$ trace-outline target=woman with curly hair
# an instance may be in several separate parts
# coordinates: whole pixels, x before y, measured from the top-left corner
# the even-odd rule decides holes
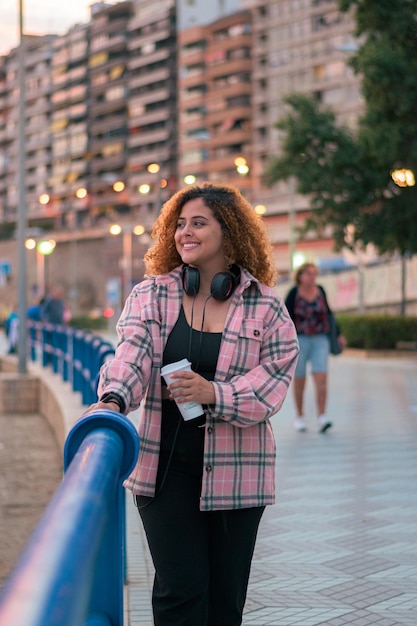
[[[145,255],[147,277],[131,291],[117,326],[119,341],[114,358],[102,366],[98,402],[87,410],[110,407],[125,414],[143,404],[139,422],[140,450],[136,468],[124,485],[131,490],[144,526],[155,569],[153,596],[154,623],[159,626],[236,626],[241,625],[256,534],[265,506],[274,502],[275,444],[270,418],[280,409],[292,379],[299,349],[295,329],[283,303],[274,290],[275,273],[270,245],[262,223],[237,188],[206,183],[181,189],[165,203],[152,231],[156,242]],[[191,371],[179,371],[168,386],[161,375],[161,367],[186,358],[191,362]],[[190,401],[202,405],[198,417],[185,421],[178,407]]]

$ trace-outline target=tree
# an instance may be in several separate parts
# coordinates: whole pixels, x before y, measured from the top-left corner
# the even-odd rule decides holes
[[[337,250],[344,245],[346,225],[353,223],[355,240],[365,244],[372,242],[383,252],[417,252],[417,188],[412,186],[400,187],[394,183],[390,172],[399,168],[407,168],[417,174],[417,0],[339,0],[340,10],[345,11],[355,8],[356,36],[363,42],[351,61],[354,71],[360,75],[365,107],[356,134],[337,125],[334,113],[329,109],[324,109],[310,97],[294,94],[285,99],[290,111],[276,124],[282,135],[280,155],[271,160],[264,174],[268,185],[293,175],[297,180],[297,192],[310,196],[312,212],[302,232],[313,231],[319,234],[327,227],[331,226]]]

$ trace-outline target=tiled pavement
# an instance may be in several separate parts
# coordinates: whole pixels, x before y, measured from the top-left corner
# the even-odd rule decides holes
[[[273,418],[278,450],[277,473],[277,504],[267,508],[261,524],[254,557],[243,626],[342,626],[347,625],[416,626],[417,616],[417,358],[369,359],[345,354],[331,360],[329,408],[335,426],[325,435],[317,434],[314,420],[313,391],[310,380],[307,390],[308,432],[296,433],[292,429],[293,403],[290,393],[282,411]],[[127,497],[128,584],[126,588],[126,626],[152,626],[151,607],[151,590],[153,571],[140,523],[131,499]]]
[[[317,434],[314,417],[313,390],[310,382],[307,390],[308,424],[311,428],[305,433],[295,433],[292,428],[293,403],[290,395],[282,410],[273,420],[278,446],[277,479],[277,504],[267,508],[261,524],[253,564],[243,624],[247,626],[342,626],[346,625],[413,626],[417,623],[417,358],[389,359],[364,359],[346,354],[332,359],[328,413],[334,421],[334,427],[324,435]],[[152,626],[150,600],[153,571],[136,511],[128,497],[128,612],[130,626]]]

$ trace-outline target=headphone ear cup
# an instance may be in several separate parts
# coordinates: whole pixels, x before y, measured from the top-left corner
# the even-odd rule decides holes
[[[198,293],[200,285],[200,278],[199,269],[188,266],[184,266],[182,272],[182,280],[183,288],[186,294],[190,296],[194,296]]]
[[[232,294],[236,286],[236,277],[230,272],[220,272],[215,275],[212,280],[211,287],[211,296],[215,299],[220,301],[224,301],[228,299]]]

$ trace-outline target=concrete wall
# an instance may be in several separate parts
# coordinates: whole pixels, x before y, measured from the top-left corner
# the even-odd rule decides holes
[[[362,305],[366,312],[374,312],[399,314],[401,303],[402,262],[397,261],[365,268],[363,272],[363,288]],[[320,275],[318,281],[325,288],[330,305],[335,311],[344,312],[358,312],[360,308],[361,275],[357,268],[333,274]],[[411,315],[417,315],[417,256],[405,261],[406,301],[407,299],[406,314]],[[285,297],[293,283],[289,281],[279,283],[277,288],[280,295]]]
[[[58,374],[54,374],[49,368],[43,368],[39,365],[28,363],[28,374],[22,375],[17,373],[17,356],[2,356],[0,360],[0,414],[14,414],[19,413],[30,414],[39,413],[47,420],[55,436],[60,451],[63,452],[66,436],[74,424],[81,416],[86,407],[82,406],[81,395],[77,392],[73,392],[69,383],[64,382]]]

